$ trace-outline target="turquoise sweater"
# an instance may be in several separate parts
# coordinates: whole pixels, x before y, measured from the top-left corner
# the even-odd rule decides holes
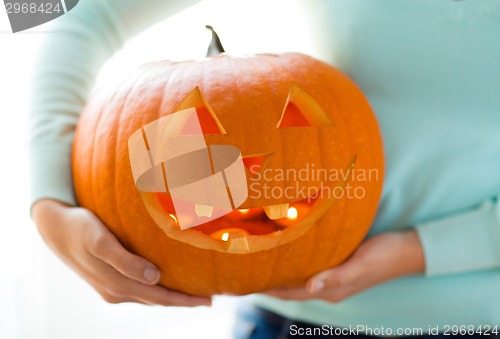
[[[500,325],[500,207],[497,201],[500,183],[500,0],[303,0],[303,12],[316,32],[318,55],[350,76],[364,91],[377,114],[384,138],[387,167],[383,198],[370,235],[390,231],[415,228],[423,246],[426,262],[426,274],[399,279],[371,289],[337,304],[329,304],[321,301],[286,302],[260,295],[254,296],[252,302],[290,317],[315,323],[342,326],[362,324],[373,327],[420,327],[454,325]],[[73,129],[100,66],[127,38],[187,4],[183,1],[84,0],[56,25],[60,33],[50,35],[35,77],[32,116],[32,175],[33,201],[47,197],[73,204],[69,159]]]

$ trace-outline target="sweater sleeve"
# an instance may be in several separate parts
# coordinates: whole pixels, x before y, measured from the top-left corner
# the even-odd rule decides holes
[[[500,207],[497,199],[493,199],[472,210],[445,218],[420,224],[415,227],[422,244],[426,262],[426,274],[430,276],[459,273],[470,271],[500,268]]]
[[[30,118],[30,159],[31,205],[42,198],[50,198],[72,205],[76,204],[73,190],[71,170],[71,148],[74,132],[79,115],[86,101],[101,66],[121,47],[127,39],[144,29],[193,4],[197,0],[170,0],[166,1],[146,0],[81,0],[79,4],[67,14],[53,21],[51,29],[47,34],[34,68],[32,83]]]

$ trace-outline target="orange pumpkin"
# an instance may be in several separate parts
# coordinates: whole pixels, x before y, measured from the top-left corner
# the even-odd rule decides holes
[[[161,285],[190,294],[206,296],[221,293],[244,294],[300,284],[313,274],[342,263],[355,250],[366,234],[375,216],[382,186],[383,170],[382,142],[375,117],[366,99],[353,82],[335,68],[302,54],[288,53],[238,56],[220,55],[197,61],[151,63],[141,67],[124,82],[97,92],[91,99],[81,116],[74,140],[73,161],[74,184],[79,203],[95,213],[129,250],[150,260],[161,269]],[[141,192],[135,185],[127,142],[134,133],[153,121],[189,108],[195,108],[207,145],[228,145],[236,147],[241,151],[247,179],[248,197],[238,209],[217,219],[182,231],[177,222],[169,192]]]

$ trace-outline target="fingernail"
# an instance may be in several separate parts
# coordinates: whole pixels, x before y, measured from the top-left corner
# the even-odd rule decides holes
[[[310,293],[316,293],[324,289],[325,285],[324,281],[320,280],[313,280],[311,284],[309,290]]]
[[[156,282],[159,277],[159,271],[155,268],[149,267],[144,270],[143,277],[149,282]]]
[[[202,305],[207,306],[212,306],[212,301],[210,300],[205,300],[207,301],[203,301]]]

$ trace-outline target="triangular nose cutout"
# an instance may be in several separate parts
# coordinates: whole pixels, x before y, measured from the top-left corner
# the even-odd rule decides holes
[[[241,157],[245,166],[249,171],[252,175],[254,175],[262,171],[268,164],[274,154],[274,152],[270,153],[266,153],[255,155]]]

